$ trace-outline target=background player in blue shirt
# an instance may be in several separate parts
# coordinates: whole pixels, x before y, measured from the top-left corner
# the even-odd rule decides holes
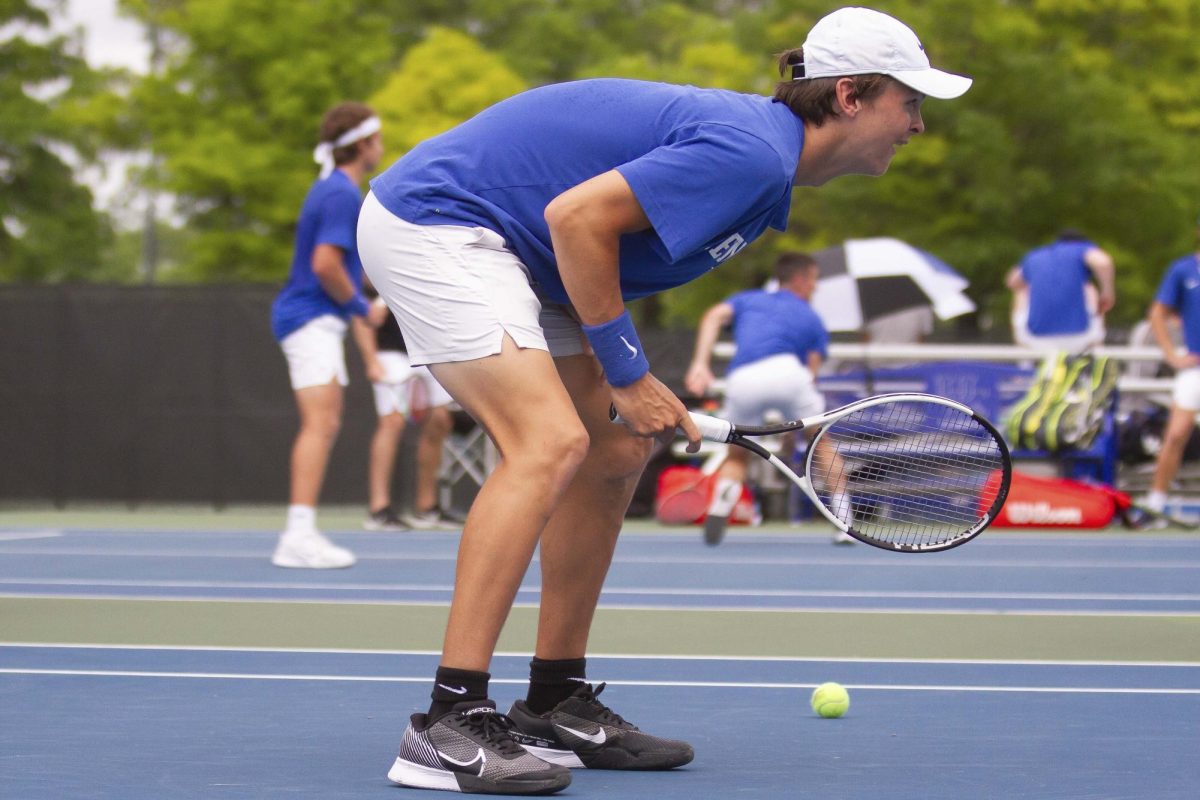
[[[348,383],[343,344],[349,319],[377,327],[386,316],[386,307],[371,308],[362,294],[362,269],[355,236],[361,200],[360,184],[382,158],[380,120],[362,103],[346,102],[331,108],[321,120],[318,148],[313,155],[323,169],[304,200],[297,225],[290,277],[272,306],[272,330],[286,358],[300,419],[300,428],[293,444],[290,461],[290,496],[287,520],[271,561],[277,566],[292,568],[336,568],[352,566],[356,559],[351,551],[334,545],[316,529],[316,508],[330,453],[340,426],[343,403],[343,387]]]
[[[811,257],[800,253],[786,253],[777,260],[774,273],[779,285],[776,291],[754,290],[738,293],[708,309],[698,328],[693,358],[684,381],[686,389],[699,397],[707,393],[714,380],[710,365],[713,348],[722,328],[732,324],[732,336],[736,349],[726,373],[724,416],[738,424],[763,425],[768,414],[774,411],[790,421],[824,412],[825,401],[814,382],[827,353],[829,337],[826,328],[809,303],[819,277],[819,267]],[[728,518],[741,494],[748,467],[748,451],[730,446],[720,467],[705,523],[705,542],[713,546],[723,539]]]
[[[1080,232],[1069,229],[1061,232],[1056,242],[1033,249],[1009,273],[1006,282],[1014,294],[1014,333],[1018,342],[1041,350],[1077,353],[1102,343],[1104,338],[1103,315],[1115,305],[1115,270],[1113,260],[1109,254],[1085,238]],[[1092,279],[1099,288],[1094,300],[1089,300]]]
[[[695,450],[701,438],[680,400],[651,373],[624,302],[688,282],[723,263],[771,227],[785,228],[793,186],[817,186],[844,174],[883,175],[899,147],[924,130],[920,107],[926,95],[951,99],[968,90],[970,79],[932,69],[916,34],[892,17],[864,9],[841,9],[816,23],[803,47],[784,54],[775,98],[627,80],[591,80],[537,88],[510,98],[415,148],[375,180],[360,217],[359,241],[365,269],[400,321],[413,363],[427,363],[440,383],[486,429],[503,458],[481,489],[463,529],[449,621],[428,713],[414,715],[388,777],[401,785],[528,793],[556,791],[570,782],[562,768],[512,752],[509,726],[529,753],[565,765],[631,769],[671,768],[692,760],[690,745],[641,733],[605,707],[585,678],[585,653],[591,622],[629,501],[656,437],[671,438],[680,427]],[[489,668],[496,641],[538,544],[542,579],[539,626],[528,694],[501,719],[488,696]],[[458,753],[486,752],[486,766],[435,757],[453,743]],[[611,403],[629,427],[609,423]]]
[[[1150,310],[1151,330],[1164,355],[1164,359],[1176,372],[1171,409],[1146,504],[1153,510],[1162,512],[1170,484],[1179,468],[1185,447],[1196,424],[1197,415],[1200,411],[1200,219],[1196,221],[1197,250],[1176,260],[1169,266]],[[1181,353],[1176,350],[1168,327],[1170,319],[1177,314],[1182,324],[1186,352]]]

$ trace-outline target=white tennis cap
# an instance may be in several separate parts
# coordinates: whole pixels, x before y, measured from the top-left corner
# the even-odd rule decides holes
[[[859,7],[845,7],[826,15],[814,25],[803,45],[804,69],[795,79],[807,79],[879,73],[889,76],[917,91],[938,99],[951,99],[963,95],[972,84],[973,79],[932,68],[921,43],[914,32],[902,22],[881,12]]]

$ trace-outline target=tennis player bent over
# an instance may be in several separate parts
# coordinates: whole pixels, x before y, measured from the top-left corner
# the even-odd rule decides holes
[[[926,95],[950,99],[968,90],[970,79],[932,69],[915,33],[893,18],[866,9],[841,9],[818,21],[803,46],[780,57],[784,77],[773,98],[629,80],[599,79],[541,87],[515,96],[417,147],[373,181],[359,220],[359,246],[368,276],[400,320],[413,364],[428,364],[439,382],[488,431],[503,459],[480,490],[462,533],[452,607],[428,713],[414,714],[388,777],[404,786],[517,794],[552,792],[569,784],[568,766],[615,769],[665,769],[687,764],[694,755],[689,744],[646,735],[607,707],[585,676],[585,653],[591,622],[629,500],[652,447],[648,437],[671,437],[679,426],[695,450],[701,437],[680,402],[652,373],[623,302],[686,283],[725,262],[770,228],[785,228],[793,185],[817,186],[844,174],[883,175],[900,145],[924,129],[920,107]],[[538,542],[543,583],[539,624],[528,695],[503,716],[488,695],[489,665],[501,629]],[[629,427],[608,423],[611,402]]]

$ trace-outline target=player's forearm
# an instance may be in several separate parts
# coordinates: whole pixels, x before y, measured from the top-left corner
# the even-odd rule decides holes
[[[362,318],[356,317],[351,320],[351,327],[353,338],[362,358],[364,365],[368,365],[378,357],[378,351],[375,330]]]
[[[717,309],[711,309],[702,319],[697,333],[692,360],[693,365],[699,364],[706,366],[710,365],[712,353],[719,335],[720,329],[722,323],[720,317],[714,313]]]
[[[350,277],[342,250],[335,246],[327,244],[319,244],[314,250],[312,258],[312,271],[323,291],[339,305],[343,306],[361,296],[359,289]],[[361,305],[365,305],[365,301]]]
[[[609,171],[588,180],[562,193],[548,204],[545,214],[561,278],[578,316],[585,325],[597,325],[614,320],[625,312],[620,286],[619,259],[621,235],[650,228],[649,221],[624,177],[615,171]]]
[[[1169,328],[1169,321],[1172,313],[1168,307],[1161,303],[1156,301],[1151,308],[1149,319],[1151,329],[1154,339],[1164,354],[1164,360],[1171,361],[1175,354],[1175,346],[1171,338]]]

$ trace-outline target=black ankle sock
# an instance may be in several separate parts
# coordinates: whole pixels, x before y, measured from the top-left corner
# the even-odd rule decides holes
[[[434,687],[431,694],[432,702],[428,713],[431,720],[441,716],[452,709],[454,705],[467,701],[484,700],[488,698],[488,686],[491,673],[439,666],[436,673]]]
[[[545,660],[534,657],[530,663],[530,683],[526,703],[530,710],[537,714],[544,714],[572,695],[582,682],[586,681],[586,658],[554,660]]]

